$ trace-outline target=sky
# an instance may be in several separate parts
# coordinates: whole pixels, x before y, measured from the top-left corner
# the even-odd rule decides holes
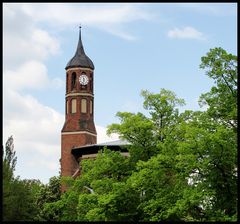
[[[143,99],[140,94],[141,90],[147,90],[153,93],[158,93],[163,88],[173,91],[179,98],[183,98],[187,104],[179,110],[205,110],[198,105],[198,99],[201,94],[209,91],[214,83],[199,66],[202,58],[212,48],[221,47],[229,53],[237,55],[237,3],[3,3],[3,144],[4,146],[9,136],[13,135],[17,161],[15,175],[23,179],[40,179],[44,184],[48,182],[50,177],[59,175],[60,168],[61,134],[65,116],[65,67],[69,60],[74,56],[77,46],[80,24],[82,28],[82,40],[85,52],[95,65],[94,76],[95,80],[94,87],[94,120],[98,135],[97,139],[98,143],[105,142],[118,139],[118,135],[106,136],[107,126],[113,123],[120,123],[116,115],[117,111],[139,112],[149,115],[142,107]]]

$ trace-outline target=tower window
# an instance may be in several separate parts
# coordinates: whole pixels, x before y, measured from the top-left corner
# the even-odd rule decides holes
[[[90,100],[90,114],[94,113],[93,112],[93,102],[94,101]]]
[[[69,112],[68,99],[66,102],[66,114],[70,113]]]
[[[74,90],[72,89],[76,88],[76,74],[74,71],[72,74],[71,86],[71,90]]]
[[[68,93],[69,89],[68,85],[69,79],[68,81],[69,77],[69,74],[67,72],[66,81],[66,90]]]
[[[87,100],[86,99],[82,99],[81,102],[81,113],[87,113]]]
[[[77,103],[76,99],[72,99],[71,102],[71,113],[76,113],[76,107],[77,109],[76,105]]]
[[[90,91],[93,91],[93,73],[90,73]]]

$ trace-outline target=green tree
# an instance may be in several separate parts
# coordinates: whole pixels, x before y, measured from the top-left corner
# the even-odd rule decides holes
[[[14,150],[14,145],[13,138],[14,137],[10,136],[7,141],[5,147],[5,154],[3,150],[3,179],[8,180],[10,181],[13,177],[13,172],[14,172],[17,160],[16,152]]]
[[[49,179],[49,183],[45,185],[42,185],[36,196],[36,203],[39,208],[38,220],[41,221],[54,221],[58,220],[58,210],[52,208],[51,203],[53,203],[59,200],[61,196],[61,184],[60,177],[54,176]]]
[[[128,140],[133,145],[129,147],[129,149],[131,156],[132,161],[145,160],[149,159],[152,155],[156,154],[155,148],[154,146],[155,140],[154,142],[153,127],[153,123],[151,120],[141,113],[133,114],[135,113],[123,112],[119,112],[115,115],[120,119],[121,124],[113,124],[109,126],[108,127],[107,133],[109,134],[114,133],[118,133],[121,139],[122,138]]]
[[[40,181],[36,180],[22,180],[18,177],[14,178],[14,172],[17,161],[16,153],[14,149],[13,137],[12,136],[8,138],[6,143],[4,155],[3,160],[3,221],[34,221],[39,211],[37,206],[35,202],[36,202],[36,196],[38,191],[40,187]]]
[[[14,149],[13,137],[11,136],[10,136],[7,141],[5,146],[5,150],[3,150],[3,219],[4,221],[9,220],[11,220],[14,215],[11,209],[11,206],[13,206],[15,201],[14,202],[14,197],[12,193],[13,188],[13,184],[14,178],[13,174],[15,167],[17,159]]]
[[[119,134],[121,138],[125,139],[132,143],[129,149],[131,156],[131,160],[136,163],[138,160],[142,160],[146,161],[153,156],[158,154],[161,150],[161,145],[165,140],[171,134],[178,123],[179,117],[179,112],[177,107],[185,104],[183,99],[177,98],[176,94],[171,91],[165,89],[161,89],[159,94],[155,94],[151,93],[145,90],[140,93],[144,98],[143,106],[150,113],[150,119],[141,113],[136,114],[125,112],[118,112],[117,115],[120,120],[120,124],[113,124],[108,126],[107,134],[115,133]]]
[[[62,194],[60,200],[52,203],[47,203],[48,209],[58,214],[58,221],[110,221],[129,220],[133,220],[136,215],[136,211],[137,199],[133,193],[126,185],[126,181],[131,172],[129,164],[129,159],[121,155],[120,152],[115,152],[105,148],[104,151],[98,153],[96,159],[92,160],[84,160],[80,163],[82,167],[81,176],[74,181],[68,181],[69,186],[68,191]]]
[[[179,140],[176,149],[176,168],[189,180],[189,186],[185,190],[184,197],[180,199],[173,210],[177,212],[184,212],[189,217],[191,217],[197,220],[212,221],[224,221],[232,217],[236,214],[237,193],[237,177],[236,173],[237,163],[236,135],[233,129],[226,128],[223,124],[220,124],[214,120],[205,112],[193,112],[191,118],[186,122],[181,124],[181,128],[178,130],[184,137],[180,142]],[[190,210],[190,214],[185,212]]]
[[[220,122],[224,123],[225,125],[233,127],[236,132],[237,128],[237,56],[227,53],[224,49],[220,48],[214,48],[209,51],[206,56],[201,58],[202,64],[201,62],[200,68],[207,70],[206,74],[215,81],[216,86],[212,87],[210,92],[202,94],[199,101],[201,105],[207,105],[208,109],[207,111],[212,118],[216,119]]]
[[[151,116],[151,118],[150,118],[154,125],[154,132],[157,138],[160,142],[163,142],[168,135],[170,135],[173,130],[178,122],[179,113],[178,106],[182,106],[186,104],[185,103],[183,99],[177,98],[176,94],[173,92],[169,90],[163,89],[161,89],[159,94],[155,94],[151,93],[146,90],[142,91],[141,94],[144,98],[144,100],[143,107],[147,110],[148,110]]]

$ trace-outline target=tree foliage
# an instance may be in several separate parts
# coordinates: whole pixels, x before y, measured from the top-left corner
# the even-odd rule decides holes
[[[229,54],[222,48],[214,48],[209,51],[206,56],[202,57],[202,62],[200,68],[208,70],[205,72],[210,78],[214,79],[216,86],[212,87],[210,92],[201,95],[200,100],[201,105],[208,105],[208,113],[213,119],[217,119],[219,123],[220,122],[224,123],[225,125],[233,127],[236,132],[237,128],[237,58],[235,55]]]
[[[41,185],[39,180],[22,180],[18,177],[14,177],[14,172],[17,160],[16,153],[14,149],[13,137],[11,135],[6,142],[5,150],[3,158],[3,221],[35,221],[39,211],[37,206],[35,202],[37,193]]]

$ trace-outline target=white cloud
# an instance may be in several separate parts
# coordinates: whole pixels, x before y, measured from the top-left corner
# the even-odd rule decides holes
[[[3,46],[4,60],[3,62],[4,68],[13,68],[22,64],[26,62],[31,59],[32,60],[43,60],[47,59],[49,55],[56,55],[59,51],[59,41],[55,38],[49,35],[46,31],[39,29],[34,28],[27,31],[28,35],[27,37],[21,36],[21,32],[19,33],[14,33],[8,32],[6,27],[3,34]]]
[[[172,29],[174,30],[169,30],[167,35],[169,35],[167,36],[171,38],[182,39],[193,39],[202,40],[206,40],[206,36],[205,38],[204,34],[192,27],[185,27],[181,29],[177,28]]]
[[[17,19],[18,15],[23,15],[22,19],[26,20],[27,19],[32,21],[32,23],[44,22],[53,27],[61,30],[63,29],[67,29],[71,26],[77,26],[81,24],[84,26],[90,26],[99,29],[101,29],[112,34],[128,40],[133,40],[137,37],[129,33],[129,31],[124,30],[122,25],[125,24],[140,20],[146,21],[153,20],[155,16],[139,7],[138,8],[138,4],[132,5],[124,3],[116,4],[87,4],[77,3],[73,4],[59,3],[20,3],[22,4],[17,3],[13,4],[4,4],[4,15],[6,22],[15,20],[16,27],[19,22]],[[47,39],[47,43],[52,42],[49,38],[44,38]],[[52,47],[54,52],[56,47]]]
[[[4,76],[5,89],[6,88],[8,88],[16,90],[20,90],[25,88],[30,89],[40,89],[48,85],[49,81],[47,73],[47,69],[45,65],[37,61],[28,61],[20,66],[18,69],[14,70],[6,70]]]
[[[3,77],[4,83],[3,90],[4,88],[4,94],[6,89],[18,91],[25,90],[41,90],[49,88],[53,88],[58,89],[63,87],[65,83],[62,79],[58,78],[49,79],[47,67],[42,63],[38,61],[34,61],[32,60],[23,64],[19,67],[11,70],[5,69]]]
[[[79,24],[79,22],[88,25],[94,25],[94,26],[102,24],[115,24],[131,22],[137,20],[149,20],[153,18],[153,16],[140,8],[136,6],[127,4],[100,4],[96,5],[88,4],[64,4],[60,3],[46,4],[39,3],[39,4],[22,4],[23,11],[37,21],[44,21],[51,22],[51,24],[62,24],[60,25]]]
[[[4,68],[15,68],[19,66],[23,63],[25,63],[29,60],[38,60],[42,61],[46,59],[51,55],[55,55],[59,53],[60,43],[58,39],[41,28],[37,28],[35,23],[33,22],[33,18],[26,14],[22,9],[22,4],[6,4],[6,2],[3,6],[3,53],[4,55],[3,60],[3,64]]]
[[[111,141],[119,140],[119,135],[117,134],[112,134],[109,136],[106,134],[107,128],[100,126],[96,125],[97,137],[97,143],[102,143],[106,142]]]

